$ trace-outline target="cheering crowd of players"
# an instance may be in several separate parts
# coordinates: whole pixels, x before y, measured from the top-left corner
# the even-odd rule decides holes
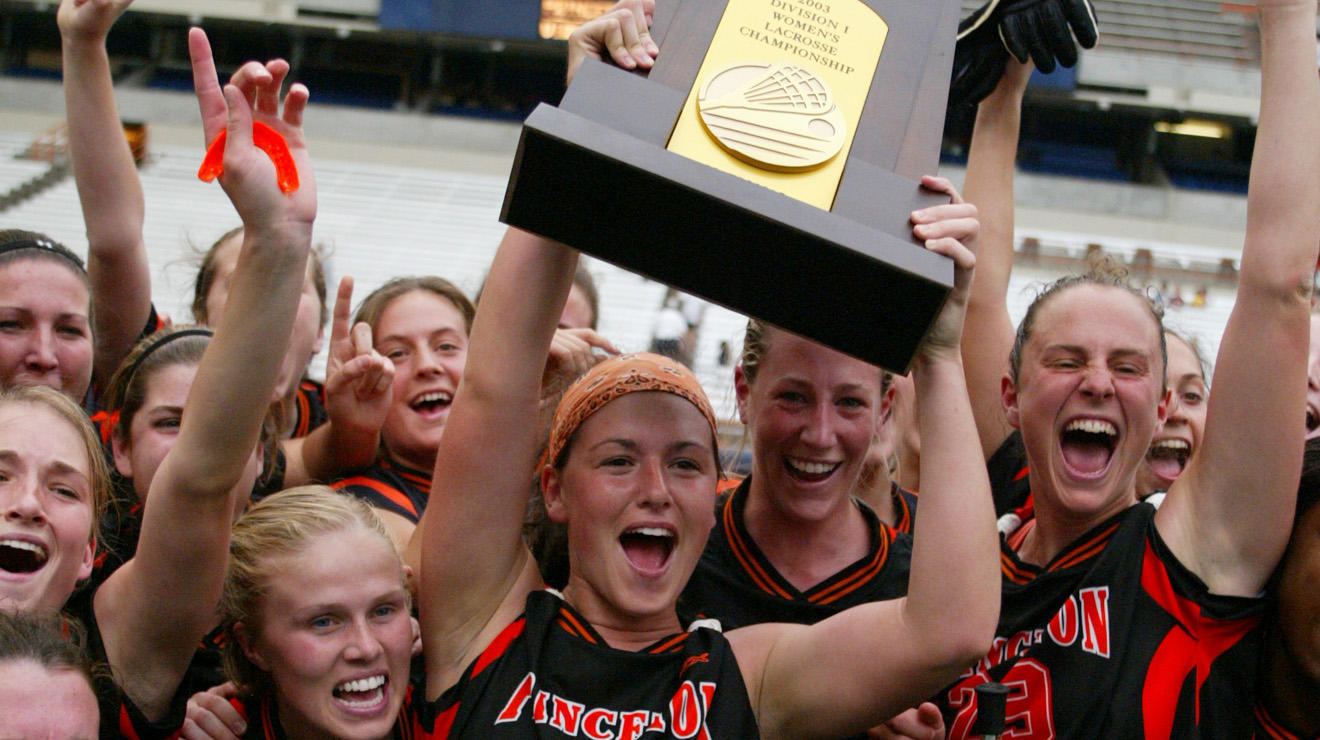
[[[914,236],[955,265],[955,287],[903,378],[753,319],[733,379],[754,462],[742,481],[724,479],[712,407],[689,369],[657,354],[620,354],[594,328],[599,303],[571,248],[510,228],[476,305],[440,276],[397,277],[366,297],[352,316],[352,279],[343,279],[332,303],[311,233],[317,210],[315,177],[301,129],[309,91],[286,83],[287,62],[246,63],[222,87],[201,29],[188,38],[206,143],[225,135],[221,184],[242,223],[208,250],[195,284],[194,325],[163,326],[152,306],[140,185],[117,119],[105,37],[132,0],[62,0],[59,10],[72,161],[90,246],[87,261],[35,231],[0,230],[0,736],[82,738],[694,737],[977,738],[977,685],[1006,684],[1005,738],[1318,738],[1320,727],[1320,442],[1320,355],[1312,347],[1312,284],[1320,243],[1320,81],[1315,70],[1315,0],[1258,0],[1263,85],[1236,302],[1211,375],[1194,342],[1163,329],[1160,308],[1111,265],[1050,283],[1014,328],[1005,304],[1013,256],[1013,165],[1029,65],[1070,64],[1096,34],[1087,0],[996,0],[963,23],[952,93],[979,104],[964,191],[931,175],[921,184],[949,201],[911,214]],[[655,61],[650,0],[623,0],[570,39],[569,78],[586,56],[645,70]],[[330,326],[325,383],[304,377]],[[288,144],[288,159],[266,155],[263,126]],[[294,190],[275,162],[297,169]]]

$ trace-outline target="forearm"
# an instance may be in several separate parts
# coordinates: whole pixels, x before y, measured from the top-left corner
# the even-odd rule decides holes
[[[316,482],[327,482],[347,471],[367,466],[374,460],[379,441],[379,432],[375,429],[348,429],[330,419],[303,438],[283,440],[281,446],[285,454],[288,465],[285,476],[285,486],[288,487]]]
[[[984,100],[979,107],[972,139],[963,197],[977,206],[980,225],[977,247],[976,277],[971,286],[962,347],[969,392],[980,438],[983,458],[988,458],[1011,431],[1003,412],[1001,401],[1001,378],[1009,368],[1008,361],[1014,330],[1008,311],[1007,296],[1014,257],[1014,166],[1019,137],[1021,107],[1025,86],[1024,70],[1012,67],[991,96]]]
[[[195,451],[178,461],[191,470],[189,478],[201,486],[221,494],[234,484],[259,436],[262,421],[267,412],[292,325],[310,244],[311,224],[293,224],[285,228],[245,232],[244,242],[224,313],[192,386],[177,445]]]
[[[974,425],[961,365],[956,359],[919,357],[912,368],[917,400],[917,420],[923,443],[921,502],[917,510],[906,608],[907,622],[921,630],[913,637],[929,644],[932,656],[946,655],[955,665],[983,653],[991,640],[998,614],[1000,587],[996,534],[989,484]]]

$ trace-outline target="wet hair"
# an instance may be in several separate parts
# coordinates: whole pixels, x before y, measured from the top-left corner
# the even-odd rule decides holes
[[[144,405],[154,378],[163,369],[180,365],[199,366],[214,333],[209,328],[193,325],[181,325],[160,330],[138,341],[123,360],[107,386],[106,407],[114,415],[112,434],[122,442],[131,442],[132,420]],[[276,457],[275,446],[278,442],[282,421],[279,417],[279,404],[275,404],[268,411],[262,425],[260,440],[263,450],[263,476],[270,473]]]
[[[435,276],[394,277],[366,297],[357,309],[353,323],[365,322],[375,331],[384,312],[396,298],[415,291],[424,291],[432,293],[448,301],[456,307],[464,317],[465,331],[470,333],[473,320],[476,312],[474,304],[462,291],[449,281]]]
[[[110,469],[100,437],[83,409],[74,401],[62,393],[46,386],[12,386],[0,390],[0,407],[12,404],[27,404],[46,407],[73,427],[80,436],[89,464],[89,482],[91,487],[92,529],[91,535],[99,540],[97,530],[111,499]]]
[[[194,319],[201,324],[214,324],[219,317],[210,317],[206,304],[215,279],[216,268],[215,263],[218,252],[232,239],[242,235],[244,227],[238,226],[224,233],[202,254],[194,282],[194,292],[191,308]],[[318,245],[310,251],[308,259],[312,269],[313,284],[318,296],[320,305],[319,324],[323,327],[328,323],[330,308],[327,302],[327,283],[324,262],[324,250]]]
[[[755,382],[760,366],[768,355],[770,343],[767,337],[772,331],[782,331],[753,318],[748,320],[745,331],[743,345],[739,363],[749,385]],[[880,379],[880,399],[882,399],[892,383],[892,373],[878,368]]]
[[[57,613],[36,613],[0,611],[0,663],[15,661],[30,661],[49,671],[72,671],[85,678],[91,691],[100,672],[94,670],[92,663],[82,646],[85,640],[81,629],[76,622],[69,621]]]
[[[269,694],[274,688],[271,676],[249,660],[235,634],[235,625],[242,623],[250,636],[257,634],[263,627],[260,617],[269,581],[279,573],[275,560],[300,554],[318,536],[361,528],[379,537],[392,553],[396,551],[381,521],[365,502],[322,485],[311,485],[291,488],[263,499],[241,516],[232,529],[227,567],[220,605],[221,619],[227,638],[223,648],[223,664],[227,677],[257,694]],[[400,561],[400,582],[404,582],[403,567]]]
[[[595,331],[598,327],[600,298],[599,293],[593,277],[584,264],[579,260],[573,279],[573,285],[580,289],[587,301],[591,312],[591,319],[588,327]]]
[[[1127,280],[1126,269],[1107,256],[1095,262],[1087,272],[1062,277],[1044,287],[1030,304],[1024,317],[1018,326],[1009,359],[1011,380],[1014,384],[1018,383],[1023,351],[1034,331],[1036,318],[1040,308],[1058,295],[1072,288],[1082,285],[1094,285],[1116,288],[1127,292],[1139,300],[1149,313],[1158,330],[1162,369],[1167,367],[1167,350],[1163,320],[1163,310],[1157,302],[1144,292],[1132,286]],[[1168,387],[1165,373],[1161,372],[1162,392]]]

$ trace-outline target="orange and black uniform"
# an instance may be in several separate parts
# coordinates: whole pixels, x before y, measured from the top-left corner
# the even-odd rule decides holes
[[[247,729],[243,736],[244,740],[284,740],[289,737],[285,732],[279,720],[277,703],[272,696],[256,696],[248,695],[232,699],[229,702],[245,720]],[[420,687],[408,686],[398,719],[389,736],[392,740],[410,740],[428,738],[427,734],[423,732],[413,702],[413,695],[420,695]]]
[[[332,488],[349,493],[377,508],[397,514],[416,524],[424,511],[431,487],[431,475],[390,462],[386,457],[382,456],[371,466],[354,475],[331,484]]]
[[[304,377],[296,391],[294,401],[294,422],[290,438],[299,438],[307,436],[310,432],[327,422],[328,418],[325,403],[325,389],[322,383]]]
[[[902,487],[891,481],[891,494],[894,504],[895,522],[892,529],[900,533],[911,535],[918,501],[918,494]]]
[[[552,591],[529,593],[524,614],[506,628],[466,670],[459,682],[426,707],[425,725],[434,738],[618,738],[665,737],[751,739],[759,736],[751,706],[731,647],[721,631],[704,626],[670,636],[634,653],[609,647],[584,619]]]
[[[173,694],[166,715],[156,722],[149,721],[123,692],[111,674],[107,671],[95,677],[94,684],[100,710],[100,739],[105,740],[162,740],[176,736],[176,731],[183,723],[187,700],[197,689],[196,685],[185,678]],[[108,660],[93,608],[94,589],[85,588],[75,592],[65,607],[64,613],[81,624],[85,632],[85,651],[95,665],[106,665]]]
[[[1030,500],[1030,491],[1029,472],[1025,447],[1020,431],[1015,430],[1010,433],[987,461],[987,467],[996,517],[1015,511],[1029,504]]]
[[[952,740],[967,739],[976,714],[974,686],[993,679],[1009,686],[1006,737],[1028,740],[1039,738],[1250,738],[1265,599],[1212,595],[1204,583],[1173,556],[1154,527],[1154,507],[1142,502],[1107,520],[1073,542],[1043,568],[1021,561],[1006,540],[1001,549],[1003,596],[997,635],[987,655],[938,697]]]
[[[716,523],[690,581],[679,599],[680,613],[717,618],[726,629],[768,622],[812,624],[855,605],[900,597],[906,595],[911,552],[911,538],[883,524],[867,505],[854,501],[865,518],[872,536],[868,554],[805,592],[797,589],[775,569],[747,531],[744,512],[750,485],[750,476],[734,492],[716,498]]]
[[[1263,703],[1256,707],[1255,713],[1256,727],[1253,740],[1320,740],[1320,726],[1308,733],[1293,730],[1285,726],[1269,712]]]

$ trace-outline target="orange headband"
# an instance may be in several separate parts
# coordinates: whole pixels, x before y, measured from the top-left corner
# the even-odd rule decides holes
[[[717,427],[713,410],[700,383],[690,370],[681,364],[660,355],[648,353],[622,355],[604,360],[596,365],[566,391],[559,403],[552,421],[549,442],[540,467],[555,462],[574,433],[585,420],[612,400],[633,392],[654,391],[671,393],[689,401],[702,413],[710,426],[713,436],[717,436]]]

